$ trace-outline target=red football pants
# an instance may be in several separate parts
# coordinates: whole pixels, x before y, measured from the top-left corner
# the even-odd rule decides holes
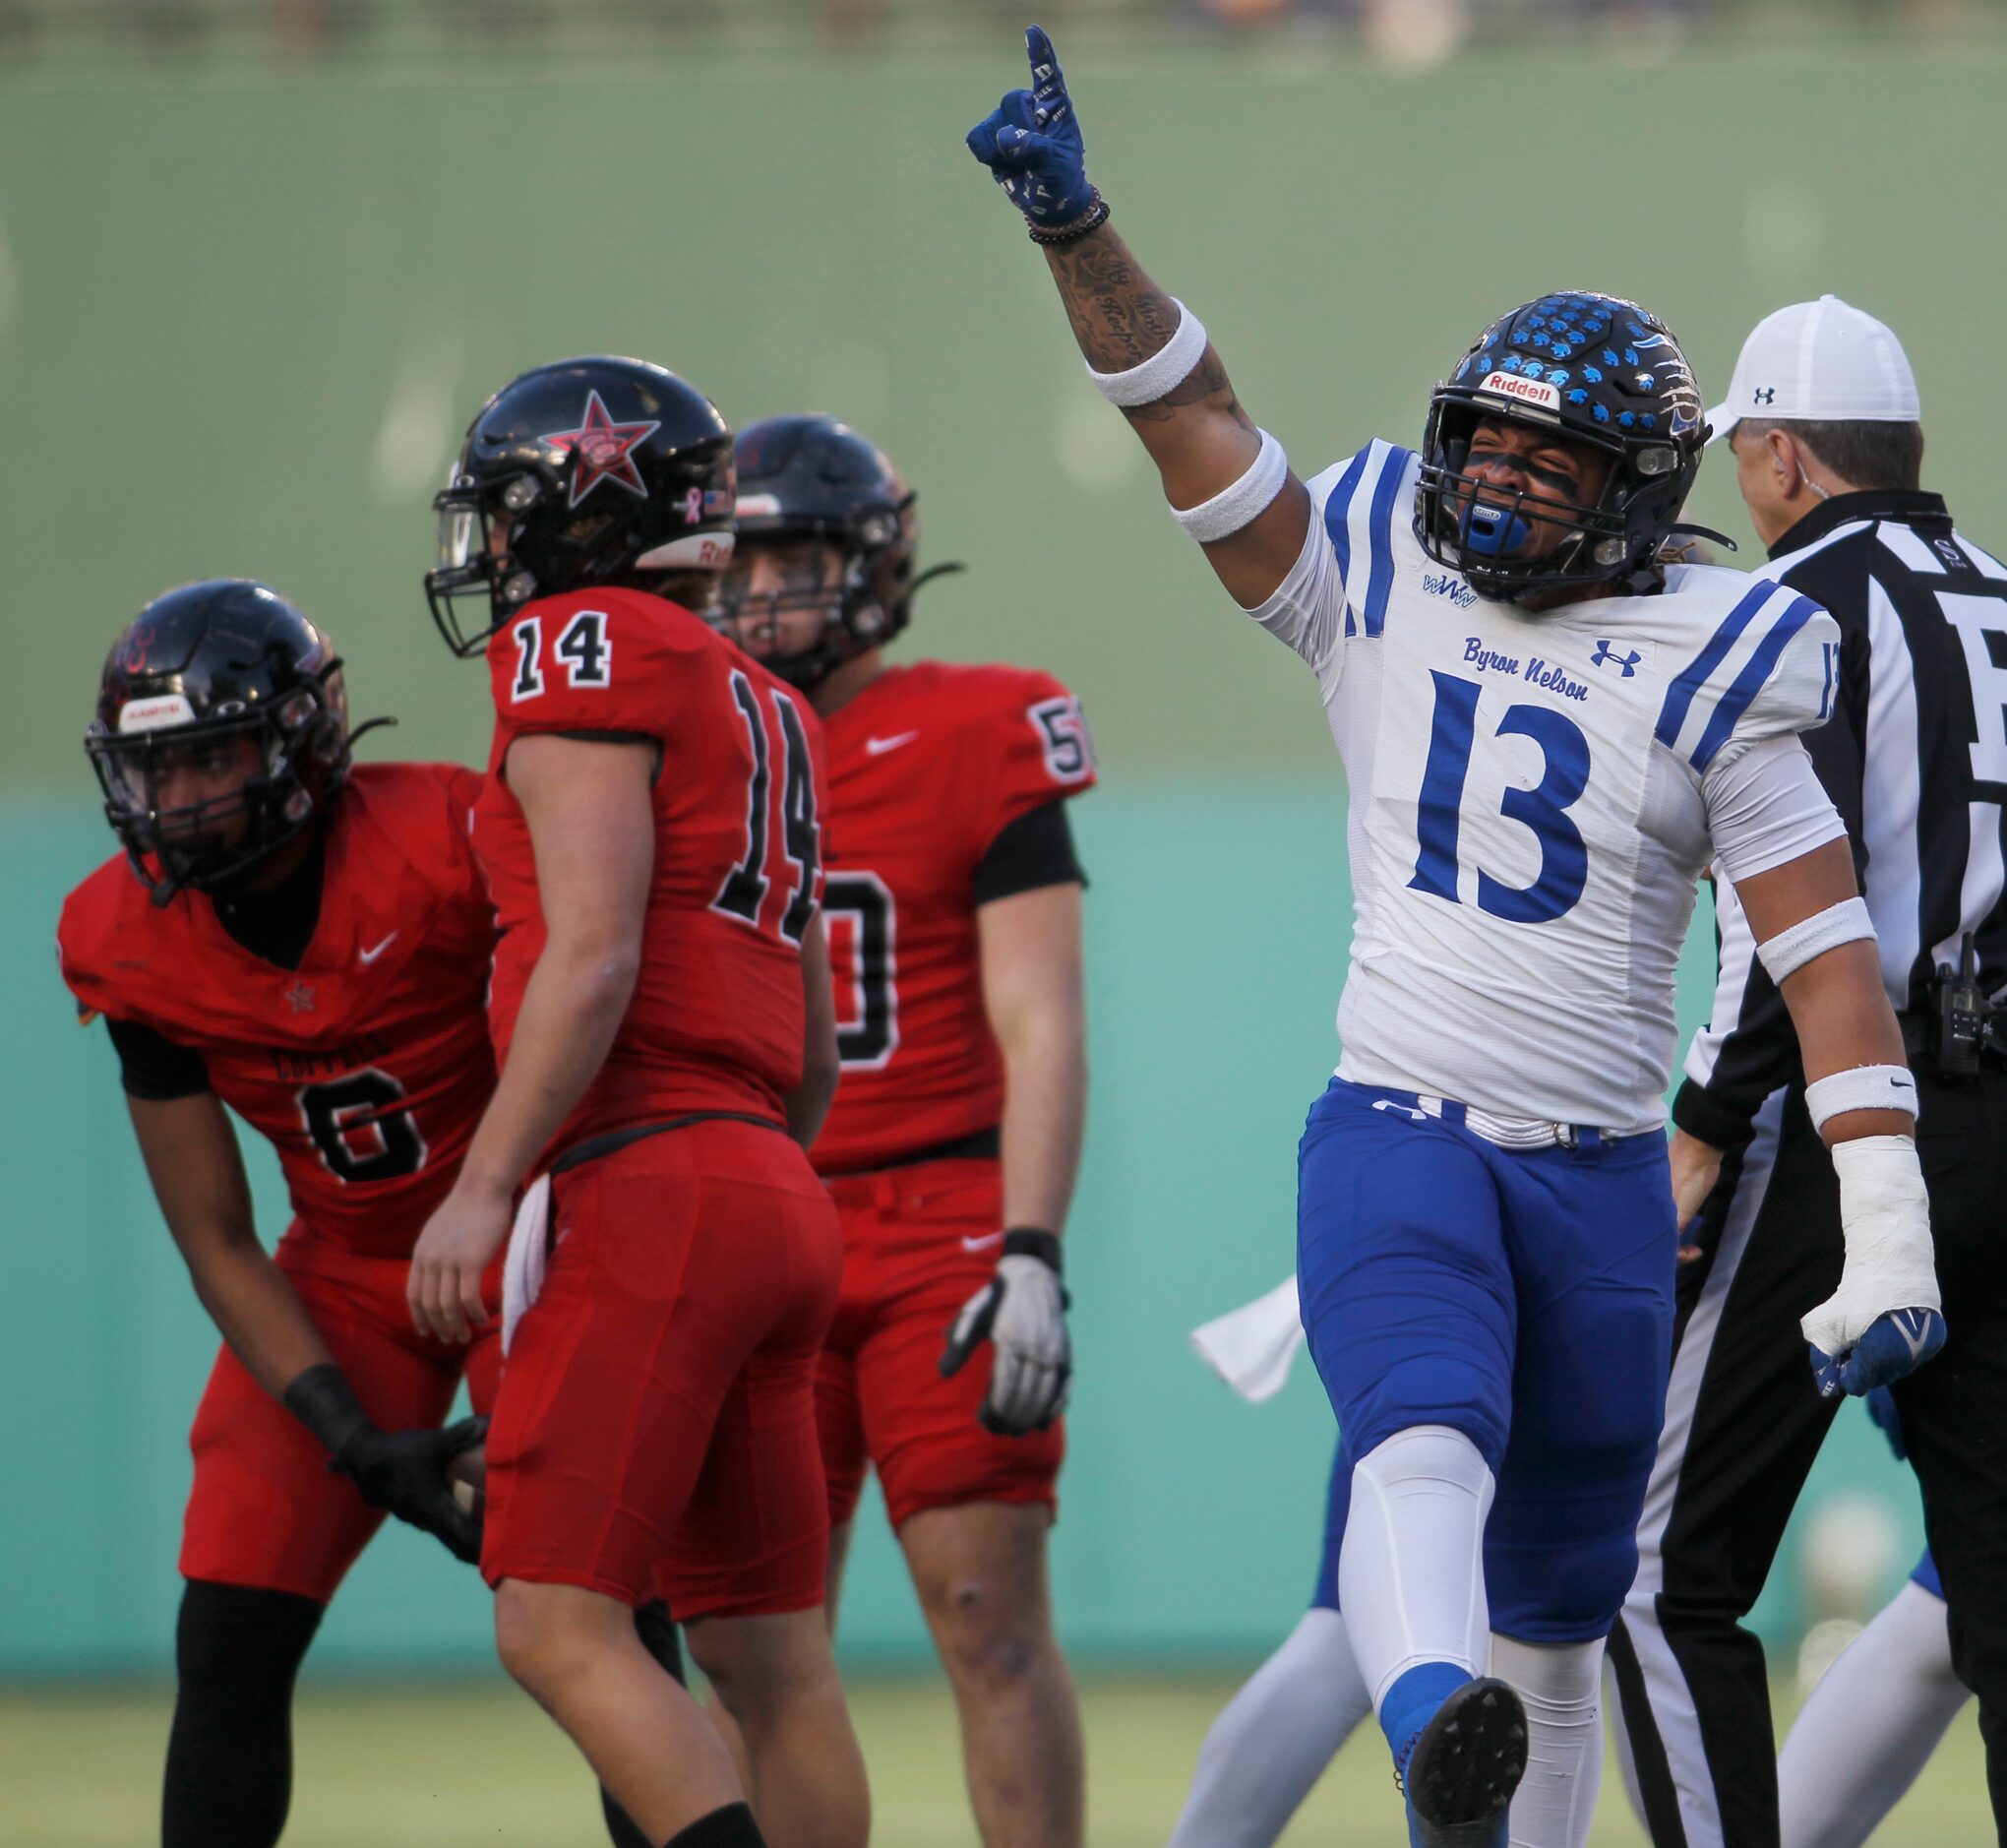
[[[635,1605],[661,1595],[680,1620],[805,1610],[822,1603],[828,1518],[815,1426],[814,1370],[838,1291],[841,1241],[833,1209],[801,1150],[785,1134],[734,1121],[707,1121],[649,1137],[556,1176],[551,1196],[551,1251],[542,1292],[517,1327],[489,1437],[483,1575],[578,1585]]]
[[[877,1467],[893,1528],[922,1510],[983,1501],[1057,1507],[1057,1479],[1065,1448],[1064,1421],[1018,1439],[992,1434],[978,1422],[977,1413],[989,1387],[994,1352],[986,1342],[951,1380],[940,1378],[939,1364],[949,1328],[963,1305],[993,1277],[1003,1237],[1001,1167],[994,1159],[945,1159],[827,1180],[843,1225],[844,1255],[841,1295],[817,1377],[817,1403],[831,1523],[840,1524],[853,1517],[868,1465]]]
[[[218,1354],[190,1435],[196,1472],[185,1520],[179,1571],[188,1578],[289,1592],[326,1604],[386,1515],[364,1502],[352,1482],[330,1471],[324,1447],[223,1347]],[[368,1414],[386,1430],[439,1425],[449,1412],[463,1371],[476,1412],[493,1404],[500,1362],[499,1320],[466,1348],[416,1333],[404,1298],[408,1261],[355,1254],[294,1221],[274,1256]],[[484,1280],[490,1308],[500,1309],[500,1264]]]

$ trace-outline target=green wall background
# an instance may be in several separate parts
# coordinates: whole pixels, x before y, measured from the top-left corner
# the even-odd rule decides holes
[[[1020,66],[1007,30],[994,54],[321,69],[0,79],[0,954],[14,976],[0,1005],[0,1157],[11,1182],[0,1318],[0,1673],[113,1671],[166,1660],[188,1419],[213,1345],[145,1191],[101,1035],[75,1029],[46,948],[61,893],[108,849],[78,741],[108,638],[157,588],[219,572],[268,577],[327,622],[347,653],[357,716],[398,712],[397,753],[480,759],[483,686],[436,644],[422,607],[431,492],[479,399],[522,366],[567,350],[636,350],[699,380],[734,421],[803,405],[838,410],[885,444],[921,490],[928,552],[974,568],[929,592],[911,649],[1050,664],[1084,695],[1106,763],[1080,828],[1092,874],[1093,1129],[1071,1250],[1081,1369],[1057,1564],[1063,1629],[1083,1658],[1170,1660],[1265,1648],[1300,1609],[1314,1563],[1330,1424],[1308,1370],[1269,1408],[1238,1404],[1189,1356],[1186,1328],[1277,1280],[1291,1263],[1294,1140],[1335,1052],[1330,1025],[1348,930],[1339,776],[1310,685],[1286,653],[1244,630],[1165,518],[1141,452],[1086,385],[1038,260],[958,142]],[[1659,306],[1718,388],[1750,322],[1782,302],[1832,288],[1891,321],[1918,366],[1931,444],[1928,473],[1982,541],[2007,544],[2007,489],[1995,465],[2006,120],[1997,41],[1944,47],[1732,43],[1649,63],[1549,49],[1489,50],[1427,76],[1390,77],[1320,43],[1208,52],[1092,49],[1068,59],[1098,175],[1136,250],[1208,321],[1246,401],[1309,472],[1373,433],[1412,441],[1429,385],[1489,316],[1556,282],[1612,288]],[[330,1621],[320,1659],[356,1668],[465,1663],[485,1653],[481,1593],[429,1541],[397,1531],[373,1548]],[[844,1618],[852,1661],[907,1660],[923,1645],[893,1556],[872,1518]],[[1878,1485],[1916,1537],[1915,1494],[1850,1417],[1819,1480]],[[1705,471],[1693,515],[1746,537],[1729,467]],[[1788,1584],[1760,1613],[1774,1632],[1795,1618]],[[1704,987],[1703,941],[1688,955],[1688,1017]]]

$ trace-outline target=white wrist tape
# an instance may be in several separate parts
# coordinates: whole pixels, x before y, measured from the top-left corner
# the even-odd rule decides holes
[[[1846,1256],[1840,1287],[1829,1300],[1802,1318],[1800,1325],[1807,1341],[1836,1358],[1849,1352],[1880,1316],[1900,1309],[1941,1309],[1929,1224],[1929,1203],[1915,1144],[1908,1137],[1879,1136],[1837,1143],[1831,1154],[1838,1177]]]
[[[1914,1119],[1918,1115],[1918,1095],[1914,1078],[1906,1067],[1878,1064],[1845,1071],[1809,1083],[1804,1096],[1814,1127],[1821,1130],[1830,1118],[1846,1112],[1864,1109],[1901,1111]]]
[[[1874,939],[1874,928],[1863,898],[1856,896],[1837,902],[1756,946],[1756,952],[1772,981],[1778,984],[1825,952],[1849,942]]]
[[[1160,400],[1196,368],[1209,342],[1204,325],[1174,298],[1182,319],[1168,343],[1135,367],[1121,372],[1101,373],[1088,366],[1088,377],[1110,401],[1122,408],[1136,407]]]
[[[1280,443],[1263,429],[1260,449],[1249,469],[1219,494],[1189,510],[1171,510],[1186,533],[1202,544],[1228,537],[1251,523],[1278,497],[1287,479],[1290,465]]]

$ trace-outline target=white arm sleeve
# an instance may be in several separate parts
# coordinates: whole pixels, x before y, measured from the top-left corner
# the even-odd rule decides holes
[[[1787,733],[1762,739],[1737,752],[1723,752],[1702,776],[1701,789],[1709,831],[1720,869],[1733,883],[1771,870],[1844,835],[1845,828],[1816,774],[1810,758],[1796,734]]]

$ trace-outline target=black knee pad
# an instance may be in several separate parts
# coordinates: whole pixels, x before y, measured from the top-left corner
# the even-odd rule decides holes
[[[190,1684],[222,1679],[240,1692],[250,1683],[262,1694],[274,1688],[288,1691],[324,1615],[324,1607],[313,1600],[285,1592],[190,1579],[186,1584],[177,1622],[176,1644],[177,1669],[186,1694]]]

